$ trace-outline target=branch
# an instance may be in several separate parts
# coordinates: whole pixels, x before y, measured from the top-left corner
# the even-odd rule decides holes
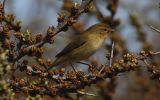
[[[67,16],[69,17],[62,22],[63,23],[58,24],[57,28],[54,30],[57,30],[53,32],[53,36],[52,34],[50,38],[49,36],[50,39],[54,37],[59,33],[62,31],[63,31],[63,29],[69,26],[72,26],[70,25],[69,25],[69,21],[71,21],[71,19],[75,20],[79,18],[78,17],[83,13],[85,13],[85,10],[88,8],[86,7],[90,5],[89,4],[94,0],[83,0],[82,4],[81,5],[81,9],[79,9],[77,13],[73,15]],[[26,50],[27,51],[28,51],[33,47],[39,48],[43,46],[44,44],[48,42],[47,36],[45,37],[44,37],[43,41],[39,43],[32,45],[29,46],[25,48]],[[26,55],[27,54],[21,54],[17,53],[20,54],[12,61],[17,61],[22,58],[22,57]],[[73,23],[70,24],[76,23],[75,22],[76,21],[73,21]]]
[[[57,27],[57,31],[54,33],[53,38],[55,36],[62,31],[64,31],[62,30],[66,27],[68,27],[68,23],[70,20],[71,19],[76,20],[81,14],[85,12],[86,8],[93,0],[83,0],[80,8],[82,8],[73,16],[69,16],[63,23],[60,27],[58,25]],[[46,41],[44,41],[38,45],[36,46],[40,47],[43,46],[44,43],[45,45]],[[74,21],[74,23],[75,23],[75,22]],[[72,24],[73,24],[73,23],[72,22]]]
[[[112,65],[114,53],[114,46],[115,44],[113,40],[112,39],[111,51],[110,56],[109,64],[110,68]]]
[[[148,24],[149,27],[155,31],[159,33],[160,33],[160,30],[159,30],[151,25]]]

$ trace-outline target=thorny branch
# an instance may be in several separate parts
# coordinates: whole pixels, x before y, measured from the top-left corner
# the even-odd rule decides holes
[[[35,88],[38,89],[36,93],[39,94],[46,94],[52,96],[56,95],[60,95],[71,92],[75,92],[79,89],[83,89],[84,87],[89,86],[92,84],[94,84],[100,80],[102,80],[106,78],[113,78],[111,77],[116,76],[120,73],[128,72],[136,69],[138,66],[137,58],[143,61],[147,64],[147,66],[151,66],[147,63],[146,63],[146,59],[152,56],[152,53],[141,51],[139,57],[135,57],[131,54],[125,54],[123,60],[119,60],[117,64],[115,64],[111,67],[108,67],[106,66],[102,73],[103,74],[94,73],[94,69],[94,66],[88,66],[90,67],[90,71],[92,71],[93,73],[92,75],[85,75],[83,72],[79,71],[76,73],[73,71],[65,73],[65,71],[61,69],[57,72],[55,74],[54,70],[47,73],[40,70],[35,70],[30,66],[27,67],[28,73],[28,74],[40,77],[45,80],[49,79],[56,82],[56,83],[60,85],[47,85],[50,83],[45,84],[46,88],[45,88],[41,85],[35,84],[37,85],[31,84],[29,84],[29,87],[27,83],[26,82],[25,84],[23,79],[19,79],[17,78],[11,81],[10,81],[13,87],[16,91],[26,91],[29,93],[33,93],[34,90],[35,92]],[[158,74],[160,79],[160,74],[156,73],[155,72],[151,74],[157,75],[156,76],[156,78]],[[127,67],[127,66],[123,64],[128,64],[126,63],[130,63],[130,66]],[[61,76],[58,77],[57,75],[60,74],[61,72]],[[65,91],[64,90],[66,91],[62,93],[61,91]],[[31,85],[33,86],[31,87],[30,85]],[[125,63],[124,61],[125,59]],[[47,87],[47,91],[46,89]]]
[[[86,9],[89,9],[86,7],[90,5],[89,4],[94,0],[83,0],[82,4],[81,5],[81,9],[79,9],[73,16],[72,14],[65,19],[62,23],[59,23],[56,29],[53,29],[53,33],[52,34],[49,38],[51,39],[59,33],[69,26],[70,26],[76,22],[75,20],[83,13],[85,13]],[[49,42],[47,38],[47,37],[48,36],[44,37],[43,41],[41,43],[32,45],[26,48],[27,52],[28,51],[33,47],[38,47],[36,48],[41,47],[46,43]],[[24,56],[26,55],[24,54],[22,55],[17,56],[14,61],[18,61],[20,59]],[[55,30],[57,31],[54,31]]]
[[[45,43],[53,43],[52,38],[62,31],[67,31],[68,27],[69,27],[74,23],[76,23],[76,21],[81,14],[87,12],[90,4],[94,0],[83,0],[80,8],[77,8],[77,5],[72,5],[72,13],[68,16],[60,16],[59,19],[58,24],[56,28],[50,26],[47,31],[47,35],[44,37],[42,37],[42,34],[37,34],[36,36],[32,36],[32,33],[28,31],[24,32],[25,33],[21,32],[21,27],[20,22],[14,22],[14,15],[6,15],[4,12],[4,8],[5,0],[0,6],[0,20],[2,28],[0,31],[0,41],[2,45],[1,47],[0,54],[6,55],[6,58],[9,64],[5,62],[3,70],[5,74],[9,65],[16,65],[16,70],[18,69],[23,73],[27,74],[27,79],[23,78],[19,78],[13,75],[13,72],[11,75],[12,78],[9,78],[8,82],[10,88],[12,88],[14,92],[22,92],[34,96],[38,94],[43,95],[55,96],[57,95],[62,96],[68,93],[78,93],[84,95],[96,96],[98,95],[80,91],[80,89],[84,89],[86,86],[90,86],[102,80],[109,78],[111,80],[107,88],[112,95],[116,89],[115,77],[121,73],[125,73],[127,72],[134,71],[140,67],[142,67],[138,61],[143,61],[147,66],[148,71],[153,75],[151,77],[154,79],[160,80],[160,71],[156,69],[153,65],[147,62],[147,60],[159,54],[160,54],[160,51],[156,52],[148,51],[141,51],[137,58],[131,53],[126,53],[122,55],[119,59],[114,56],[114,52],[118,49],[115,47],[115,41],[118,45],[117,40],[112,39],[110,56],[109,59],[109,65],[105,65],[103,64],[99,67],[95,69],[95,65],[87,64],[89,73],[85,73],[82,71],[77,71],[76,73],[73,71],[66,71],[65,68],[56,69],[48,72],[45,72],[42,67],[42,66],[46,68],[53,63],[51,60],[42,59],[41,57],[44,51],[42,47]],[[118,0],[109,0],[107,7],[111,14],[110,16],[103,16],[102,20],[98,19],[110,25],[110,27],[115,28],[119,25],[119,21],[117,19],[113,19],[117,10],[118,4]],[[35,56],[38,64],[30,65],[27,60],[20,59],[26,55]],[[137,28],[138,32],[142,32],[141,31],[139,23],[133,23]],[[19,40],[19,43],[15,41],[11,41],[11,35],[15,36],[16,39]],[[160,32],[155,27],[150,27],[158,32]],[[107,93],[108,98],[112,98],[111,94]],[[15,34],[9,34],[14,30]],[[36,76],[36,80],[31,79],[28,77],[35,78]],[[5,53],[3,49],[6,49]],[[146,42],[146,39],[143,40]],[[10,68],[13,69],[13,66]],[[100,13],[99,11],[98,9],[98,13]],[[136,22],[135,20],[132,22]],[[81,63],[83,62],[78,62]]]

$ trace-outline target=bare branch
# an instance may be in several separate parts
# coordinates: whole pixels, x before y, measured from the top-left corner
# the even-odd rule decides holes
[[[77,91],[77,93],[84,95],[91,96],[99,96],[94,94],[81,91]]]
[[[160,33],[160,30],[156,28],[151,25],[148,24],[149,27],[155,31],[159,33]]]
[[[112,65],[114,53],[114,48],[115,44],[113,40],[112,39],[111,51],[110,56],[109,64],[110,68]]]

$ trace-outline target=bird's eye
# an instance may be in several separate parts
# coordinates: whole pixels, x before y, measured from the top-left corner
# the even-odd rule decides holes
[[[103,29],[103,31],[107,31],[107,29]]]

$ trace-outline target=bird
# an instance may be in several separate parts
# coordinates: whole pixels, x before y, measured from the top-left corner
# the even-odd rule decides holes
[[[90,27],[88,29],[77,36],[72,40],[71,41],[62,51],[55,56],[56,58],[56,59],[53,63],[47,70],[48,71],[54,67],[55,66],[57,66],[61,64],[68,63],[78,62],[79,61],[88,59],[91,56],[99,49],[100,49],[103,44],[104,40],[110,36],[110,34],[114,32],[114,29],[110,28],[107,24],[103,23],[100,23],[93,25]]]

